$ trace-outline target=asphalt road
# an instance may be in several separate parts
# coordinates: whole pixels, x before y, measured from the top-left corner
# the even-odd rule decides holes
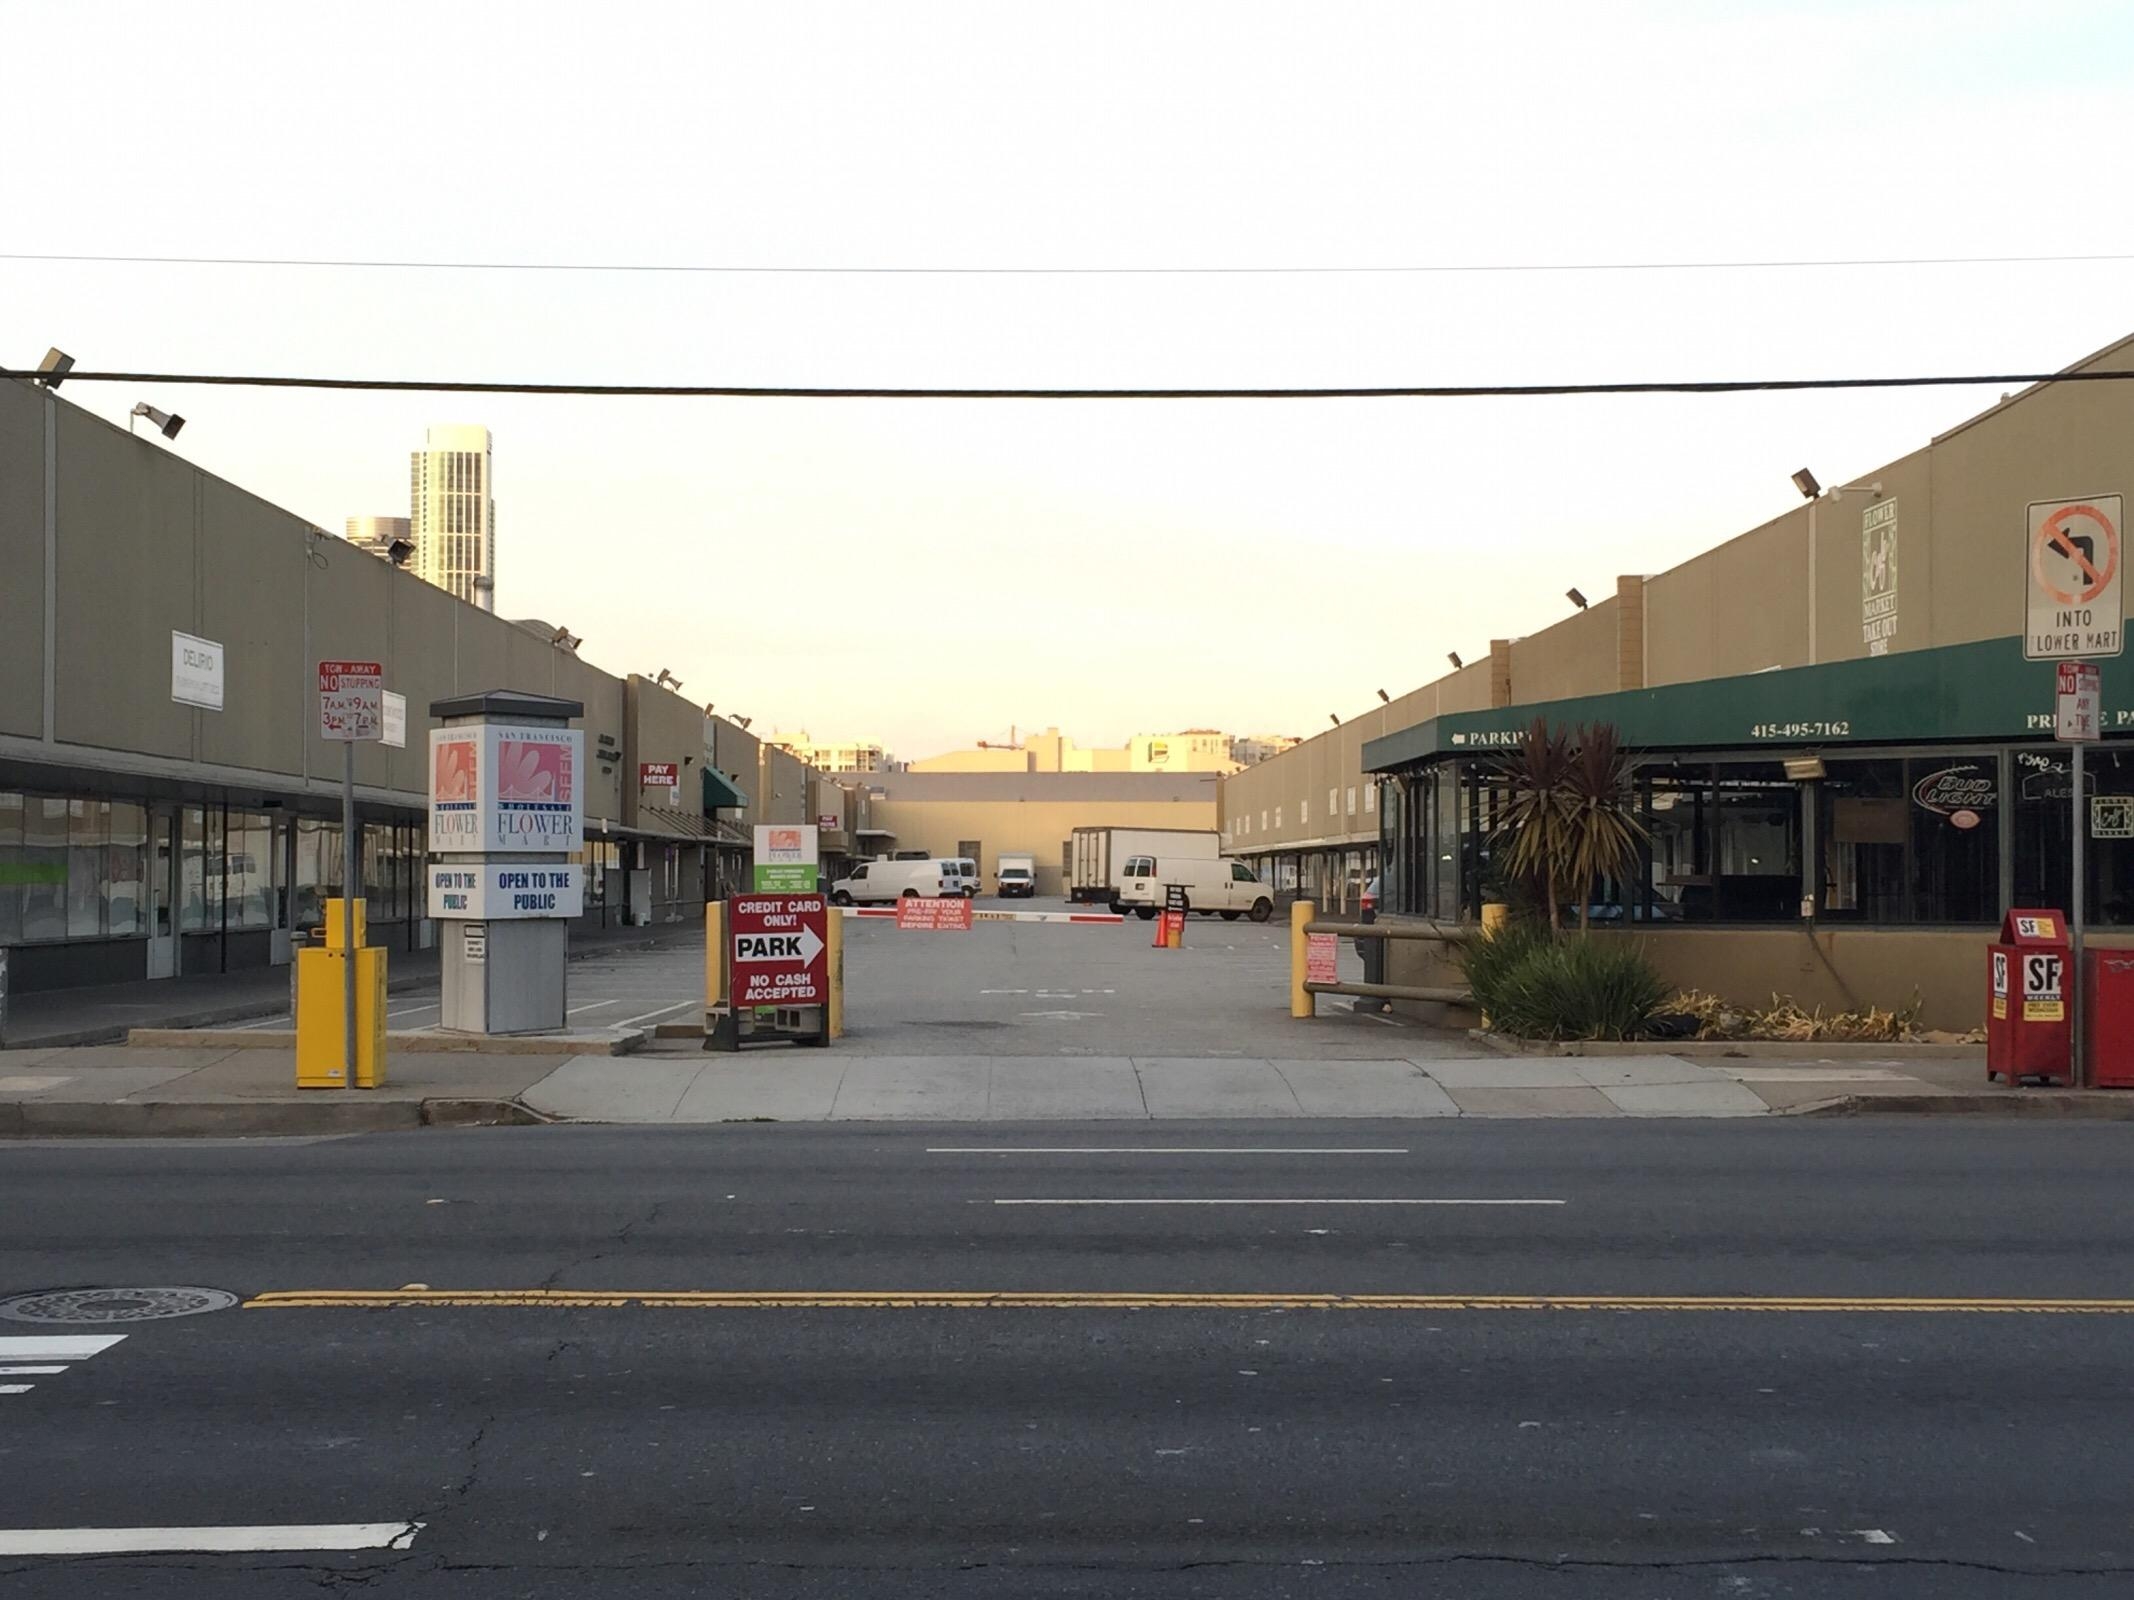
[[[0,1590],[15,1597],[287,1595],[307,1583],[389,1595],[1930,1596],[2124,1595],[2134,1583],[2134,1497],[2124,1477],[2134,1282],[2133,1132],[2122,1125],[1884,1119],[1857,1123],[1237,1124],[490,1130],[313,1142],[44,1144],[0,1147],[0,1294],[77,1285],[206,1285],[242,1294],[245,1309],[104,1328],[0,1324],[0,1338],[125,1333],[121,1343],[0,1384]],[[75,1557],[8,1554],[22,1530],[417,1524],[395,1550]],[[923,1293],[1023,1296],[1019,1303],[925,1302]]]

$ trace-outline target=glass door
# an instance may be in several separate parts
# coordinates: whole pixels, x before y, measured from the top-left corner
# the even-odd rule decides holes
[[[174,809],[158,808],[151,812],[149,832],[149,858],[147,867],[148,935],[147,977],[166,978],[176,976],[178,943],[176,923],[177,821]]]

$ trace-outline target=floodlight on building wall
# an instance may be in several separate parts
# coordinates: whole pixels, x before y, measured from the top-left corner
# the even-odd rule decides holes
[[[752,719],[746,716],[735,716],[732,720],[744,731],[749,729],[752,725]]]
[[[391,564],[397,567],[404,567],[415,551],[415,545],[409,540],[395,538],[388,545],[386,554]]]
[[[668,688],[678,692],[682,686],[682,680],[675,676],[667,669],[661,668],[655,679],[655,686],[663,688]]]
[[[1788,780],[1798,782],[1820,780],[1826,776],[1826,765],[1818,755],[1800,758],[1787,758],[1782,763],[1784,774]]]
[[[1380,688],[1376,692],[1379,699],[1382,703],[1390,703],[1390,696],[1384,689]]]
[[[1566,591],[1566,596],[1577,609],[1581,611],[1588,609],[1589,603],[1580,590],[1574,586]]]
[[[1331,725],[1337,728],[1340,726],[1340,719],[1337,714],[1330,713],[1329,718]]]
[[[55,347],[50,347],[38,367],[39,381],[46,389],[55,389],[60,386],[65,374],[74,367],[76,359]]]
[[[551,635],[551,644],[574,653],[583,642],[581,637],[571,634],[566,626],[558,626]]]
[[[144,402],[140,402],[133,407],[130,414],[129,431],[133,431],[133,420],[145,418],[168,439],[174,439],[186,423],[182,416],[164,412]]]
[[[1791,480],[1804,499],[1813,500],[1821,493],[1821,487],[1813,472],[1804,467],[1792,474]]]
[[[1450,650],[1447,654],[1447,659],[1455,670],[1463,669],[1464,664],[1458,652]]]

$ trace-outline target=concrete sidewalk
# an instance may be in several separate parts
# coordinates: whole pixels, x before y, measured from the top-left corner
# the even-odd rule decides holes
[[[1979,1111],[2069,1115],[2134,1115],[2134,1097],[1988,1087],[1979,1068],[1966,1062],[1694,1061],[1660,1054],[1598,1058],[1428,1055],[1359,1060],[1183,1057],[888,1056],[850,1050],[762,1049],[739,1055],[707,1055],[692,1042],[665,1041],[636,1056],[398,1053],[388,1060],[388,1088],[375,1091],[297,1091],[287,1049],[97,1047],[0,1052],[0,1135],[307,1134],[386,1130],[441,1123],[571,1120],[628,1124],[849,1120],[994,1122],[1268,1118],[1711,1118],[1862,1109]]]
[[[290,1014],[292,967],[271,967],[10,995],[0,1039],[6,1051],[119,1042],[133,1029],[191,1029]],[[572,931],[570,942],[571,960],[701,938],[701,924],[687,924]],[[396,994],[436,993],[441,982],[436,950],[388,950],[389,993]]]

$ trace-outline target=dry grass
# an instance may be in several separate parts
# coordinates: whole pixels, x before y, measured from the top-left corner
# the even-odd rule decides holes
[[[1662,1009],[1664,1013],[1685,1014],[1696,1018],[1698,1040],[1764,1040],[1790,1042],[1860,1042],[1899,1043],[1919,1041],[1923,1035],[1917,1023],[1922,1004],[1916,994],[1904,1008],[1828,1012],[1803,1008],[1789,997],[1774,994],[1768,1007],[1739,1006],[1698,990],[1676,994]]]

